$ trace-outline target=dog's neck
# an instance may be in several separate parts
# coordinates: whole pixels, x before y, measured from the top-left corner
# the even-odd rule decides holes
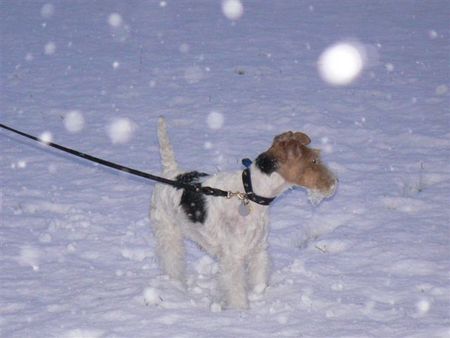
[[[270,198],[272,197],[276,197],[282,194],[285,190],[289,189],[292,185],[284,180],[282,176],[275,171],[269,174],[262,172],[260,168],[254,163],[250,166],[251,179],[254,193],[258,195]]]

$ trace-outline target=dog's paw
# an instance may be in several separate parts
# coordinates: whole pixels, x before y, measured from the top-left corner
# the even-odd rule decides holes
[[[222,311],[223,305],[219,303],[215,302],[214,302],[210,304],[210,311],[214,313],[217,313]]]
[[[243,311],[249,309],[249,305],[247,301],[233,301],[227,303],[227,308],[231,310]]]
[[[259,284],[257,284],[249,294],[249,299],[251,302],[258,301],[262,300],[264,296],[264,293],[267,287],[267,284],[263,283]]]
[[[253,293],[259,294],[263,294],[265,291],[267,287],[267,284],[265,283],[262,283],[258,284],[254,287],[252,291],[253,291]]]

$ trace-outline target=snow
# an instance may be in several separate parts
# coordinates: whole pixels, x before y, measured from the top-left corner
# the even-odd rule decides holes
[[[153,183],[98,166],[0,130],[0,337],[302,337],[450,337],[450,209],[450,132],[448,2],[322,1],[311,3],[295,1],[234,1],[242,6],[239,17],[228,17],[223,10],[223,1],[134,1],[132,5],[122,1],[95,2],[6,0],[0,3],[0,122],[77,150],[156,174],[160,169],[156,130],[158,116],[166,115],[171,140],[179,162],[187,170],[210,172],[241,169],[241,158],[253,158],[270,146],[273,136],[288,130],[305,131],[340,180],[336,195],[313,208],[304,189],[295,189],[278,198],[271,208],[270,253],[273,261],[269,287],[251,292],[249,311],[234,311],[223,307],[217,282],[218,264],[191,243],[187,243],[187,278],[184,286],[160,274],[148,214]],[[316,65],[322,52],[339,41],[358,41],[367,53],[367,60],[356,79],[338,87],[323,81]]]
[[[161,303],[163,301],[160,295],[159,296],[159,292],[157,289],[149,287],[144,290],[144,295],[145,303],[148,305],[157,305]]]

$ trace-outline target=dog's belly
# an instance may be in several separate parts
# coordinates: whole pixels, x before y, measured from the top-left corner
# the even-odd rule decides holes
[[[221,256],[225,253],[231,253],[240,256],[246,256],[252,253],[255,248],[266,244],[268,229],[266,216],[260,214],[253,218],[251,214],[245,217],[235,215],[232,217],[229,215],[216,218],[208,218],[204,224],[188,222],[182,227],[184,236],[188,239],[198,244],[204,251],[213,256]]]

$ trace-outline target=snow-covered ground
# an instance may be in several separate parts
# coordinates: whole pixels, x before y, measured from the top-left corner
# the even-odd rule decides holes
[[[251,295],[251,308],[247,311],[220,310],[216,283],[217,263],[188,242],[188,290],[183,289],[160,274],[157,264],[148,211],[153,183],[106,169],[27,141],[6,131],[0,131],[0,337],[436,337],[450,337],[450,121],[449,60],[450,50],[449,1],[236,1],[223,6],[221,1],[28,1],[0,0],[0,122],[82,151],[155,174],[161,170],[155,133],[157,116],[165,114],[178,160],[185,168],[211,172],[239,169],[241,157],[254,157],[268,148],[274,135],[287,130],[300,130],[309,134],[341,181],[337,196],[315,208],[308,203],[305,190],[295,189],[277,199],[272,208],[270,243],[273,267],[269,288],[263,296]],[[362,55],[363,68],[357,79],[345,79],[338,85],[325,82],[316,66],[324,50],[343,40],[352,43]]]

